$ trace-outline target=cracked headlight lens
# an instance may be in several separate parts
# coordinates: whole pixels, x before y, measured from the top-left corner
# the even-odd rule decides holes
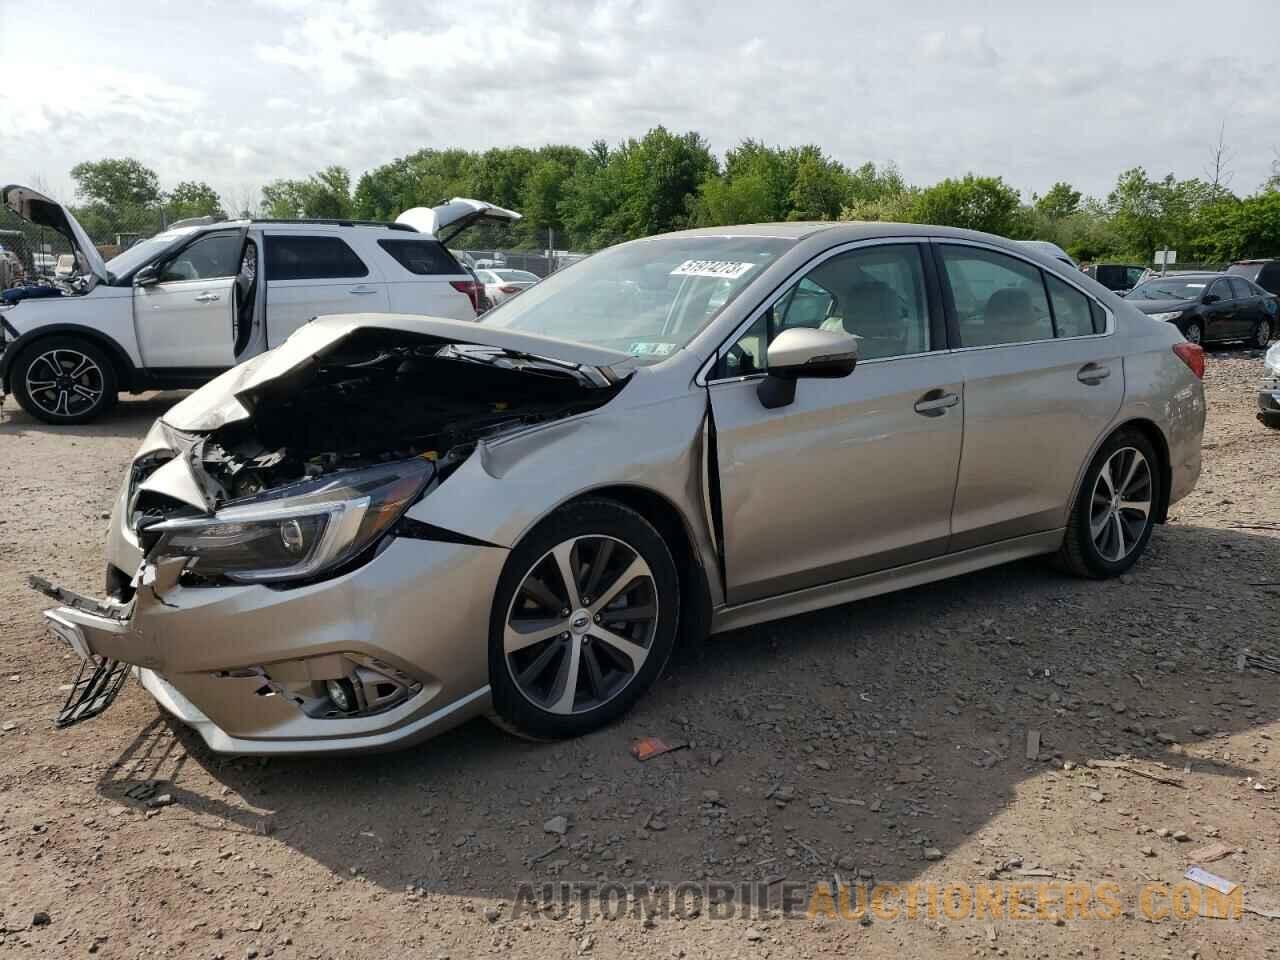
[[[275,582],[305,579],[343,564],[381,536],[418,497],[436,471],[432,462],[420,458],[339,473],[280,487],[253,498],[227,504],[212,517],[166,521],[147,528],[147,536],[159,536],[146,556],[152,561],[186,557],[191,559],[186,569],[203,577],[247,583]]]
[[[1152,314],[1148,315],[1154,320],[1159,321],[1172,321],[1182,316],[1182,311],[1173,311],[1171,312],[1167,312]]]

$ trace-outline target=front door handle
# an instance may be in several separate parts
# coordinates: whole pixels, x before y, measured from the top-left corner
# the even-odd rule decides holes
[[[205,303],[218,301],[220,299],[219,295],[207,292],[204,292],[194,298],[195,302]]]
[[[349,293],[353,295],[372,295],[378,292],[375,288],[364,285],[360,285],[349,289]]]
[[[959,394],[949,393],[939,389],[935,389],[928,392],[914,403],[914,410],[921,415],[933,417],[944,415],[946,409],[957,405],[960,401]]]
[[[1082,367],[1077,374],[1077,379],[1081,382],[1088,385],[1096,385],[1111,375],[1111,368],[1091,362]]]

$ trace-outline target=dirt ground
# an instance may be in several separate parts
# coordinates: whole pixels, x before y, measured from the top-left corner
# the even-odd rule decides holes
[[[1245,907],[1280,910],[1280,675],[1236,668],[1240,649],[1280,655],[1280,437],[1252,416],[1260,352],[1211,352],[1204,475],[1130,575],[1103,584],[1068,579],[1033,561],[714,638],[701,659],[685,653],[635,712],[615,727],[574,742],[541,746],[511,739],[482,721],[408,752],[361,759],[229,759],[212,756],[197,737],[167,721],[136,683],[104,717],[60,733],[50,725],[75,664],[40,622],[45,600],[24,586],[30,572],[88,593],[101,590],[101,543],[110,502],[139,438],[175,395],[128,399],[106,422],[53,430],[6,405],[0,439],[0,957],[392,958],[555,957],[1069,957],[1242,958],[1280,955],[1280,918],[1161,917],[1194,854],[1205,868],[1243,885]],[[614,899],[586,914],[517,895],[516,883],[604,880],[630,885],[759,881],[774,903],[799,889],[799,917],[745,907],[741,898],[686,899],[679,916],[639,917],[641,904]],[[865,919],[804,915],[814,881],[898,885]],[[1001,889],[1004,918],[961,910],[974,883]],[[690,746],[641,764],[627,750],[643,734]],[[1093,912],[1066,916],[1064,889],[1086,884]],[[949,885],[956,919],[924,905],[930,885]],[[887,908],[908,884],[920,884],[915,918]],[[1016,883],[1029,920],[1008,918],[1008,887]],[[1156,779],[1094,762],[1125,757]],[[126,792],[158,779],[151,806]],[[1210,863],[1200,847],[1224,843],[1226,855]]]

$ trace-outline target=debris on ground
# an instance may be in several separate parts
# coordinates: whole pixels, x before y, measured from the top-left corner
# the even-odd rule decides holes
[[[646,737],[635,741],[631,746],[631,753],[638,760],[642,762],[663,754],[683,749],[688,747],[688,743],[684,742],[669,744],[657,737]]]

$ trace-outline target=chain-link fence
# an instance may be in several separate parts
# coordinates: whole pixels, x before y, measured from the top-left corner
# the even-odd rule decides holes
[[[529,251],[488,249],[453,249],[453,253],[464,258],[473,269],[515,269],[528,271],[540,277],[544,277],[569,264],[584,258],[587,254],[564,251],[556,251],[553,256]]]

